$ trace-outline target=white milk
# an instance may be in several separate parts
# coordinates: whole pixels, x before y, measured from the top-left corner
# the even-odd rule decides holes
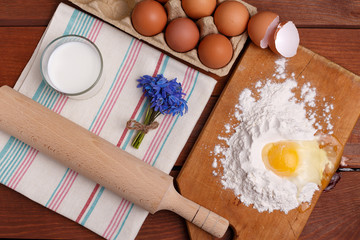
[[[63,44],[55,49],[49,59],[47,68],[49,77],[53,87],[62,92],[70,94],[79,93],[91,87],[97,79],[101,70],[101,61],[98,53],[87,44],[79,42],[69,42]]]

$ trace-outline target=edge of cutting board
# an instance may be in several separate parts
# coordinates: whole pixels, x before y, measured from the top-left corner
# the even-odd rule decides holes
[[[209,129],[215,120],[213,119],[215,115],[220,107],[221,103],[231,89],[231,82],[239,75],[238,72],[242,67],[243,60],[254,51],[259,51],[255,45],[251,43],[246,46],[244,53],[220,96],[206,123],[176,180],[180,192],[185,196],[192,200],[201,204],[226,218],[227,217],[218,206],[221,201],[226,201],[226,204],[235,205],[239,210],[246,208],[249,213],[246,216],[261,218],[263,216],[274,215],[278,215],[281,222],[288,226],[290,234],[286,235],[280,235],[285,239],[297,239],[300,235],[316,203],[320,196],[321,191],[317,191],[314,196],[310,208],[298,217],[298,210],[292,210],[286,215],[278,211],[271,213],[260,213],[256,210],[245,206],[238,200],[231,190],[224,190],[219,184],[215,190],[203,183],[195,182],[197,178],[191,179],[189,177],[195,174],[188,169],[193,168],[193,162],[197,161],[197,154],[200,148],[204,148],[204,143],[209,131],[214,129]],[[317,61],[329,68],[334,68],[337,73],[353,81],[360,92],[360,77],[325,58],[304,47],[300,46],[298,51],[309,59],[301,72],[302,73],[312,61]],[[205,201],[199,197],[202,193],[190,194],[184,189],[189,185],[195,188],[197,187],[204,188],[212,193],[208,196],[217,196],[209,201]],[[188,222],[187,223],[188,228],[191,239],[212,239],[211,236]],[[347,130],[346,134],[342,135],[339,140],[344,146],[350,135],[351,131]],[[353,129],[359,114],[348,121],[347,129]],[[245,221],[243,228],[255,231],[258,231],[259,226],[249,226]],[[235,238],[245,237],[237,232],[233,227]],[[338,155],[337,164],[339,163],[343,149],[343,146]],[[262,50],[266,55],[273,54],[266,50]],[[360,103],[356,106],[360,111]],[[293,218],[293,222],[289,221],[289,218]],[[210,161],[210,166],[212,161]]]

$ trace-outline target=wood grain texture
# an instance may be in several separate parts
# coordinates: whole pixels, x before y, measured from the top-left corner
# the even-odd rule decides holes
[[[360,76],[360,60],[353,59],[359,59],[360,45],[360,29],[316,29],[299,29],[300,32],[302,44],[315,52],[342,66]],[[0,52],[4,53],[0,59],[0,64],[1,68],[0,75],[0,85],[6,85],[13,86],[30,57],[42,35],[46,27],[0,27],[0,36],[4,36],[0,40]],[[178,159],[175,165],[182,166],[198,136],[226,83],[226,78],[221,78],[218,82],[209,101],[183,150]],[[360,167],[360,159],[359,155],[360,143],[360,120],[354,130],[354,135],[351,136],[347,145],[345,146],[344,155],[349,158],[349,167]],[[345,43],[343,39],[349,39]]]
[[[342,179],[334,189],[328,192],[324,192],[317,203],[299,239],[300,240],[307,240],[314,239],[321,240],[360,239],[360,191],[357,189],[360,181],[360,172],[345,172],[341,173]]]
[[[253,89],[255,82],[264,79],[273,79],[275,61],[278,57],[273,54],[268,50],[264,51],[251,43],[246,50],[240,63],[234,74],[230,79],[202,132],[177,179],[181,193],[185,196],[198,202],[208,208],[215,209],[229,220],[235,230],[236,239],[296,239],[300,234],[321,192],[318,192],[314,195],[310,209],[304,212],[300,212],[295,209],[286,214],[276,211],[270,214],[266,212],[260,213],[255,209],[242,205],[231,190],[224,190],[218,177],[212,177],[213,168],[212,164],[214,157],[211,152],[215,145],[222,143],[217,136],[224,135],[224,123],[237,124],[232,118],[234,111],[234,107],[238,102],[238,97],[241,91],[245,88]],[[341,144],[345,144],[357,120],[360,110],[360,77],[359,77],[309,50],[301,47],[296,56],[287,60],[286,72],[295,76],[299,87],[294,94],[300,93],[299,89],[305,82],[310,82],[311,86],[316,88],[318,100],[332,95],[336,100],[330,102],[335,107],[331,114],[340,118],[335,117],[331,120],[334,125],[334,134]],[[210,236],[189,224],[189,231],[192,239],[211,239]],[[317,103],[317,116],[323,116],[321,104]],[[340,162],[341,152],[340,147],[336,157]],[[317,117],[317,121],[326,129],[322,120]],[[256,228],[261,225],[261,229]]]
[[[358,60],[359,59],[360,45],[360,29],[317,29],[315,32],[314,29],[305,28],[303,29],[299,29],[300,39],[302,45],[338,64],[350,71],[360,76],[360,64]]]
[[[186,225],[184,220],[177,215],[171,212],[167,211],[161,211],[153,215],[149,215],[145,221],[139,233],[136,238],[136,240],[154,239],[161,240],[169,240],[190,239],[188,234]]]
[[[360,168],[360,119],[359,119],[354,128],[347,143],[344,148],[344,151],[343,156],[346,157],[346,163],[345,167],[352,168]]]
[[[339,0],[299,1],[286,0],[270,1],[247,0],[259,10],[269,10],[277,12],[283,20],[293,20],[300,29],[301,44],[337,63],[360,76],[359,46],[360,4],[358,0],[343,1]],[[25,65],[29,59],[59,2],[69,3],[69,1],[53,0],[0,0],[0,86],[5,85],[13,86]],[[101,239],[97,235],[73,222],[49,210],[13,191],[0,184],[0,238],[55,239]],[[335,189],[328,193],[322,194],[302,234],[300,239],[328,239],[335,240],[360,239],[359,232],[359,216],[354,214],[360,209],[359,204],[350,206],[349,200],[356,196],[359,200],[360,187],[358,173],[352,172],[346,172]],[[174,214],[166,211],[162,211],[147,218],[136,239],[183,240],[189,239],[184,222],[181,218]],[[209,102],[191,135],[176,164],[175,169],[179,170],[185,161],[226,83],[229,77],[221,78],[217,78],[218,83]],[[360,121],[359,119],[344,149],[344,156],[350,158],[348,167],[360,167]]]
[[[171,203],[175,204],[173,208],[182,211],[192,211],[198,206],[191,206],[191,203],[183,204],[183,199],[169,198],[176,193],[173,187],[173,178],[159,169],[153,167],[138,158],[115,146],[111,143],[73,122],[20,93],[7,86],[0,87],[0,130],[20,140],[57,161],[99,184],[118,195],[152,213],[165,209],[170,210]],[[190,215],[187,219],[192,219],[193,215]],[[169,206],[169,208],[163,208],[163,205]],[[170,201],[174,199],[179,201]]]
[[[94,233],[86,229],[56,213],[30,200],[18,193],[0,184],[0,238],[54,239],[103,239]],[[341,180],[333,190],[322,194],[305,227],[300,238],[302,240],[323,239],[330,240],[337,240],[360,239],[359,227],[360,191],[358,191],[358,184],[360,181],[360,173],[354,172],[343,172]],[[136,239],[139,240],[149,239],[166,240],[185,240],[189,239],[189,235],[187,234],[185,222],[177,215],[167,211],[161,211],[153,215],[149,215],[145,221]],[[356,199],[350,205],[348,200],[350,198]],[[176,176],[178,172],[173,171],[171,175]]]
[[[93,239],[103,239],[86,228],[79,228],[78,224],[46,208],[41,205],[30,200],[24,196],[12,190],[1,184],[0,185],[0,238],[12,238],[51,239],[70,239],[76,236],[81,236],[82,238]]]
[[[24,196],[0,184],[0,239],[7,238],[21,239],[20,238],[30,239],[103,239],[103,238],[74,222],[48,209],[37,203],[30,200]],[[168,211],[161,211],[153,215],[149,215],[136,239],[188,239],[185,222],[180,216]],[[174,177],[178,176],[178,171],[173,171],[169,174]]]
[[[28,1],[14,0],[16,1],[8,0],[2,0],[0,3],[0,25],[5,26],[42,26],[47,25],[54,12],[56,8],[60,2],[66,2],[68,1],[54,0],[50,1],[46,0],[34,1]]]
[[[174,166],[182,166],[185,162],[187,157],[191,151],[193,146],[198,138],[208,118],[218,99],[218,96],[212,96],[206,106],[201,116],[192,132],[177,161]],[[344,148],[343,156],[347,159],[346,163],[348,168],[360,168],[360,118],[356,124]]]
[[[299,31],[302,45],[323,56],[347,69],[355,74],[360,75],[360,61],[353,60],[358,58],[360,50],[360,29],[313,29],[301,28]],[[2,67],[0,74],[0,84],[14,84],[29,59],[42,35],[46,27],[0,27],[0,50],[4,54],[0,59],[0,63]],[[213,96],[219,96],[223,89],[229,76],[224,78],[220,78],[213,92]]]
[[[0,27],[0,53],[1,51],[0,64],[1,68],[0,75],[0,84],[5,85],[14,86],[23,69],[26,65],[33,53],[42,35],[45,30],[45,27]]]
[[[293,21],[298,27],[315,27],[352,28],[360,28],[360,1],[346,1],[346,3],[341,0],[321,0],[315,1],[311,0],[295,1],[290,0],[276,1],[266,0],[268,1],[247,0],[245,1],[257,7],[259,11],[272,11],[280,15],[280,21]]]
[[[211,234],[218,237],[223,236],[230,224],[227,220],[178,194],[173,185],[173,178],[167,174],[120,149],[107,141],[52,111],[31,99],[7,86],[1,86],[0,91],[0,130],[5,132],[29,145],[82,175],[96,182],[118,195],[152,213],[162,210],[171,210]]]
[[[269,0],[265,1],[251,0],[247,0],[248,3],[257,7],[259,11],[267,10],[275,12],[281,16],[281,21],[285,21],[292,20],[298,27],[325,27],[348,28],[360,28],[360,1],[348,1],[344,4],[343,0],[324,0],[314,1],[310,0],[300,1],[285,0],[273,1]],[[70,5],[72,4],[68,1],[62,0],[40,0],[36,1],[10,0],[2,0],[0,3],[0,25],[7,26],[33,26],[46,25],[54,12],[59,2],[63,2]]]

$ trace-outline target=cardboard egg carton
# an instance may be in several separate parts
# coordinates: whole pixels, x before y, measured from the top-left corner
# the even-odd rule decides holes
[[[136,4],[142,0],[70,0],[70,1],[84,10],[96,16],[133,36],[169,53],[197,67],[220,76],[224,76],[228,74],[233,64],[243,48],[248,36],[246,32],[237,36],[229,38],[232,44],[234,52],[231,60],[224,68],[214,69],[210,68],[202,64],[198,57],[197,50],[196,48],[184,53],[174,52],[166,43],[163,32],[151,37],[147,37],[140,34],[133,28],[131,21],[131,13]],[[181,0],[170,0],[164,5],[168,15],[168,22],[179,17],[187,17],[181,6]],[[196,21],[200,31],[200,40],[206,35],[218,32],[211,15],[200,19]],[[247,8],[251,16],[257,12],[256,8],[240,0],[235,0],[244,4]],[[218,0],[217,3],[218,4],[227,0]]]

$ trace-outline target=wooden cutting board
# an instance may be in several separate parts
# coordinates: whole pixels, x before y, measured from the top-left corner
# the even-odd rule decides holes
[[[217,136],[224,136],[225,129],[224,124],[234,122],[235,103],[237,105],[239,95],[244,88],[254,89],[254,84],[259,80],[271,78],[275,72],[275,60],[280,58],[268,50],[261,49],[250,43],[218,101],[200,136],[177,179],[178,186],[182,195],[212,210],[230,221],[236,239],[297,239],[305,225],[321,193],[317,191],[314,196],[310,208],[303,213],[297,209],[291,210],[288,214],[278,211],[260,213],[251,207],[247,207],[241,203],[231,190],[224,190],[220,182],[220,176],[214,176],[212,164],[214,160],[212,153],[215,145],[221,143]],[[318,90],[316,99],[334,97],[332,103],[334,108],[331,112],[332,118],[331,122],[334,126],[334,135],[344,146],[359,116],[360,110],[360,78],[339,66],[303,47],[299,47],[297,55],[288,60],[286,67],[287,73],[294,73],[300,87],[307,81]],[[212,239],[212,237],[188,222],[189,233],[192,239]],[[337,164],[341,159],[342,149],[340,149],[337,159]],[[320,121],[319,124],[326,128],[325,123]],[[319,115],[323,114],[323,109],[319,109]]]

